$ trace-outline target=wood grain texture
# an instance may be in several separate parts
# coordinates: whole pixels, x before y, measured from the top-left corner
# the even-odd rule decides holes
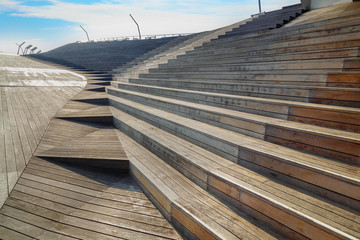
[[[1,63],[0,70],[0,97],[1,101],[0,106],[0,191],[0,207],[2,205],[34,153],[50,121],[53,117],[64,105],[69,99],[79,93],[84,85],[84,79],[67,71],[55,68],[52,66],[17,56],[0,54]]]
[[[21,164],[23,170],[21,177],[10,182],[14,187],[0,211],[0,239],[7,239],[33,238],[40,239],[180,239],[179,235],[143,193],[127,172],[129,162],[115,129],[111,125],[112,115],[108,106],[104,105],[106,101],[106,95],[92,92],[86,88],[76,97],[87,100],[91,99],[89,103],[71,100],[60,110],[53,106],[46,111],[39,108],[34,116],[34,124],[37,128],[40,138],[31,145],[36,153],[25,168],[25,161]],[[3,139],[1,147],[12,149],[13,159],[17,157],[20,138],[26,135],[23,125],[19,125],[17,134],[11,135],[14,125],[10,120],[1,125],[0,132],[8,131],[10,136],[17,137],[14,144],[7,144]],[[4,113],[9,119],[14,118],[14,110],[8,110],[9,106],[7,103]],[[18,165],[11,166],[17,174]],[[53,111],[56,116],[50,121]],[[39,101],[35,104],[46,104]],[[30,149],[29,140],[26,146]],[[88,79],[96,75],[88,75]]]

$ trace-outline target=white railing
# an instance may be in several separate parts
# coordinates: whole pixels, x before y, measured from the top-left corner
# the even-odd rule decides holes
[[[193,33],[178,33],[176,34],[165,34],[147,35],[142,35],[142,36],[141,40],[156,39],[164,38],[169,37],[173,37],[184,36],[192,34]],[[121,37],[117,37],[105,38],[101,38],[93,40],[87,41],[90,42],[100,42],[111,41],[115,41],[134,40],[139,40],[139,37],[137,36],[125,36]],[[77,41],[77,43],[81,43],[81,41]]]

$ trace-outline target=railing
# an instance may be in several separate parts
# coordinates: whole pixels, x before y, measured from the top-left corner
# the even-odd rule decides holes
[[[180,34],[165,34],[147,35],[142,35],[142,39],[138,39],[140,38],[137,36],[131,36],[117,37],[105,38],[101,38],[93,40],[87,41],[90,42],[100,42],[111,41],[115,41],[134,40],[140,40],[157,39],[169,37],[175,37],[184,36],[192,34],[193,33],[182,33]],[[81,43],[81,41],[77,41],[77,43]]]

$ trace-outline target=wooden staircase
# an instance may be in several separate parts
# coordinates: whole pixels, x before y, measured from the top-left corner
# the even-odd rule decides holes
[[[267,18],[257,17],[254,32],[248,27],[254,20],[212,40],[178,53],[163,63],[149,61],[147,67],[123,81],[120,74],[106,87],[115,126],[119,129],[118,136],[130,162],[130,170],[143,189],[166,217],[186,238],[213,239],[360,239],[360,109],[360,60],[359,56],[360,38],[360,2],[354,2],[326,9],[331,19],[313,17],[311,11],[294,20],[294,24],[271,30],[265,19],[293,16],[299,15],[295,7],[284,9]]]

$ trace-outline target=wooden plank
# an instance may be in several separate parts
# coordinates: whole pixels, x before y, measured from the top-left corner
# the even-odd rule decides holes
[[[11,136],[13,147],[15,158],[16,169],[18,177],[20,176],[25,167],[25,161],[21,142],[19,138],[18,128],[15,116],[14,115],[14,111],[13,106],[14,102],[12,101],[11,96],[13,93],[14,89],[9,89],[9,91],[7,97],[8,108],[9,118],[10,124]]]
[[[128,161],[125,153],[115,133],[114,129],[106,129],[102,130],[99,130],[89,134],[81,138],[76,139],[37,154],[37,156],[46,157],[50,157],[54,159],[58,159],[60,161],[65,161],[69,158],[74,163],[96,166],[107,168],[128,169]],[[97,148],[98,144],[103,144],[101,149]]]
[[[0,226],[0,235],[3,240],[27,240],[34,239],[30,237],[18,232],[11,230],[11,229]]]
[[[115,175],[104,172],[95,171],[90,169],[80,169],[74,166],[61,164],[57,162],[51,162],[40,158],[34,157],[28,167],[33,168],[47,172],[50,172],[65,176],[72,179],[80,180],[103,186],[117,186],[105,189],[104,193],[105,192],[122,196],[127,197],[143,200],[149,201],[147,197],[141,192],[136,183],[132,182],[131,177],[123,173],[119,173]],[[119,183],[119,177],[121,177],[125,184]]]
[[[29,145],[31,154],[34,153],[37,146],[37,144],[35,136],[32,130],[32,127],[29,119],[27,118],[26,113],[26,106],[21,105],[21,103],[19,99],[19,94],[17,91],[14,97],[14,100],[19,108],[18,111],[18,117],[17,117],[19,121],[22,121],[22,124],[26,135],[27,141]],[[29,161],[30,159],[26,160]]]
[[[131,215],[126,212],[120,212],[110,208],[101,207],[94,205],[86,203],[76,208],[72,206],[68,206],[60,204],[56,202],[50,201],[33,196],[22,194],[15,194],[15,198],[25,202],[33,204],[37,206],[59,212],[65,215],[69,215],[89,220],[108,224],[126,229],[133,231],[137,231],[150,234],[173,239],[178,237],[168,223],[164,226],[161,226],[158,221],[162,219],[152,219],[149,217],[143,218],[144,215],[136,214]],[[148,220],[152,220],[152,224],[146,221]],[[107,210],[107,213],[102,212],[101,210]],[[94,212],[94,208],[98,210]],[[14,198],[13,193],[11,198]],[[118,214],[114,215],[113,212]],[[130,216],[130,218],[126,217]]]
[[[50,239],[59,239],[59,235],[60,234],[55,234],[35,225],[34,226],[32,222],[24,222],[25,219],[26,221],[26,215],[25,213],[23,218],[19,218],[18,216],[10,216],[2,214],[0,214],[0,225],[1,225],[7,228],[7,231],[5,231],[4,235],[0,235],[2,238],[11,240],[17,238],[11,238],[19,236],[23,237],[19,239],[42,239],[46,240],[46,238],[42,238],[41,236],[43,233],[46,237],[50,237]],[[62,235],[60,237],[64,238],[65,239],[75,239]]]
[[[22,185],[16,186],[16,190],[24,192],[27,192],[31,190],[33,195],[37,195],[41,196],[45,194],[45,196],[49,196],[49,192],[55,194],[52,201],[57,201],[55,195],[62,196],[64,201],[69,201],[71,200],[66,199],[71,197],[72,201],[76,200],[97,205],[104,206],[110,206],[114,208],[130,212],[139,213],[146,215],[159,217],[160,215],[155,207],[146,205],[144,207],[141,203],[137,203],[137,199],[124,201],[115,201],[111,198],[102,196],[102,191],[93,191],[92,196],[88,193],[74,190],[74,186],[72,189],[70,186],[66,188],[61,187],[54,184],[48,184],[38,181],[22,178],[18,181]],[[44,194],[41,192],[43,187]],[[27,189],[28,186],[32,189]],[[37,180],[42,180],[38,178],[37,178]],[[72,203],[70,202],[70,206]]]
[[[12,140],[11,126],[9,112],[9,105],[7,95],[9,94],[7,88],[5,88],[5,93],[2,97],[1,101],[3,108],[3,119],[4,123],[5,139],[5,154],[7,174],[8,184],[8,192],[10,192],[16,183],[18,177],[15,154],[14,147]]]
[[[2,206],[6,199],[9,193],[8,179],[7,166],[6,155],[5,148],[6,150],[5,143],[5,128],[4,130],[5,125],[4,121],[5,119],[5,115],[4,111],[5,111],[3,104],[3,96],[5,93],[4,88],[0,87],[0,97],[1,101],[0,106],[0,184],[0,206]]]
[[[21,107],[18,105],[15,97],[16,93],[14,93],[11,97],[11,101],[13,104],[13,112],[19,138],[19,140],[18,144],[21,146],[23,159],[25,161],[25,165],[27,164],[32,156],[33,153],[30,147],[30,142],[29,144],[28,138],[25,131],[25,128],[22,121],[20,112],[22,111]]]
[[[74,238],[87,239],[94,239],[92,240],[101,239],[119,239],[108,235],[104,235],[89,229],[85,229],[79,228],[69,224],[59,223],[52,221],[46,217],[41,216],[41,214],[49,217],[50,214],[53,214],[53,216],[57,216],[55,212],[49,212],[33,207],[25,210],[17,209],[17,208],[5,205],[2,209],[3,214],[9,216],[13,218],[20,219],[24,222],[36,226],[40,230],[36,237],[41,236],[44,228],[56,233],[54,235],[62,235],[69,236]],[[30,205],[18,202],[13,204],[15,206],[20,208],[30,207]],[[39,212],[31,213],[35,210],[39,210]],[[20,230],[19,227],[15,227]],[[33,232],[33,229],[29,230]],[[46,240],[46,237],[42,239]]]
[[[236,236],[230,234],[221,228],[228,224],[226,228],[236,232],[237,237],[244,235],[251,239],[251,233],[238,232],[238,228],[241,228],[240,222],[241,222],[240,218],[233,215],[232,222],[223,220],[231,213],[221,207],[217,201],[211,198],[202,190],[198,187],[193,185],[181,175],[168,166],[162,163],[160,159],[156,158],[142,157],[141,163],[147,166],[147,170],[142,171],[143,174],[148,174],[145,171],[152,171],[163,184],[158,186],[166,185],[175,192],[181,192],[180,197],[171,198],[170,201],[173,201],[175,205],[179,204],[179,208],[184,208],[185,214],[178,215],[177,221],[178,221],[184,225],[189,225],[190,223],[192,229],[199,234],[194,228],[200,229],[194,225],[191,225],[191,221],[188,214],[190,213],[196,215],[198,220],[205,221],[200,223],[210,227],[211,231],[216,231],[217,236],[227,236],[228,239]],[[132,150],[134,144],[130,145],[126,142],[132,142],[126,139],[128,137],[122,136],[121,140],[122,140],[126,150],[132,151],[127,155],[129,156],[135,152]],[[130,158],[132,163],[138,165],[135,159]],[[173,215],[174,208],[172,208],[171,212]],[[204,225],[200,231],[204,231]],[[242,220],[244,225],[246,220]],[[141,149],[137,148],[137,152]],[[267,235],[263,235],[264,239]],[[195,223],[193,218],[192,223]],[[215,210],[219,211],[217,214]],[[151,155],[148,152],[147,155]]]

